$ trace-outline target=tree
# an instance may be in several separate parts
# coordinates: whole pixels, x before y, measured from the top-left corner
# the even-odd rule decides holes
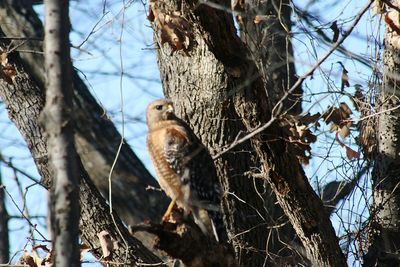
[[[343,44],[370,7],[371,0],[359,11],[350,24],[338,25],[337,20],[329,23],[333,38],[331,42],[320,24],[315,25],[315,16],[285,0],[277,0],[268,2],[244,1],[202,3],[186,1],[150,1],[148,17],[153,28],[158,64],[165,96],[174,101],[178,115],[189,124],[214,155],[219,177],[225,189],[223,204],[226,226],[238,266],[287,265],[346,266],[346,258],[355,244],[361,248],[353,253],[367,264],[396,262],[397,257],[389,257],[397,249],[397,208],[396,157],[396,125],[397,100],[394,96],[396,91],[396,42],[398,35],[396,20],[389,16],[385,17],[387,26],[384,64],[385,74],[380,92],[380,104],[370,108],[374,98],[367,99],[365,91],[355,90],[354,95],[344,90],[350,86],[346,63],[338,62],[341,72],[340,90],[326,92],[337,99],[342,96],[348,98],[314,115],[302,113],[302,102],[308,98],[303,90],[308,78],[323,70],[322,64],[335,53],[353,58],[358,64],[365,64],[365,60],[345,49]],[[80,194],[82,240],[92,248],[100,247],[97,235],[105,229],[108,235],[120,244],[104,260],[115,262],[134,262],[159,263],[160,259],[153,252],[128,234],[117,214],[130,226],[149,219],[154,223],[132,227],[135,231],[154,233],[159,239],[157,246],[190,265],[200,261],[213,250],[216,255],[225,255],[226,250],[214,245],[197,247],[189,253],[182,244],[189,244],[191,239],[203,245],[201,235],[187,239],[169,224],[156,224],[168,202],[162,194],[154,190],[146,191],[147,186],[156,187],[155,182],[109,120],[102,116],[102,111],[76,72],[73,72],[75,127],[75,143],[79,157],[78,170],[81,183]],[[43,185],[51,188],[53,168],[48,164],[46,139],[37,119],[44,105],[43,58],[37,54],[16,53],[11,47],[41,51],[42,27],[31,6],[24,1],[3,1],[0,5],[1,28],[7,38],[2,38],[2,79],[0,83],[0,95],[8,110],[10,117],[22,134],[30,149],[41,176]],[[358,190],[365,196],[369,192],[360,186],[360,181],[366,177],[371,165],[366,163],[347,181],[334,181],[323,186],[312,187],[303,166],[311,160],[311,144],[322,138],[314,133],[325,131],[321,125],[313,134],[310,127],[322,121],[331,127],[333,143],[345,150],[348,162],[358,162],[360,154],[345,141],[351,131],[355,133],[351,115],[350,101],[355,103],[354,110],[362,115],[360,145],[364,147],[365,158],[374,164],[373,192],[374,202],[369,211],[364,211],[361,226],[349,227],[340,238],[348,241],[340,243],[330,220],[337,204]],[[300,67],[295,60],[291,17],[292,11],[315,32],[303,30],[328,45],[327,52],[319,58],[299,78],[295,73],[295,66]],[[379,142],[365,132],[368,120],[377,109],[379,115],[376,135]],[[112,195],[108,197],[110,209],[91,181],[105,197],[111,184]],[[196,233],[190,222],[184,219],[176,223]],[[398,15],[395,3],[385,2],[387,10]],[[136,236],[145,242],[152,240],[152,235]],[[376,154],[368,151],[377,142]],[[97,257],[103,256],[99,250],[93,250]],[[183,247],[182,253],[171,253]],[[368,251],[368,240],[373,243]],[[108,179],[111,171],[114,180]],[[238,36],[234,18],[239,30]],[[377,230],[367,236],[370,230]]]
[[[73,133],[73,127],[71,123],[72,89],[72,77],[71,72],[72,66],[70,57],[69,42],[70,25],[69,16],[69,0],[60,3],[45,1],[45,14],[46,18],[45,37],[46,91],[46,104],[41,113],[41,120],[48,138],[49,156],[54,175],[54,181],[51,189],[50,204],[50,210],[54,257],[53,262],[55,266],[79,266],[79,248],[78,244],[79,234],[79,184]]]
[[[399,33],[393,21],[394,16],[398,16],[398,7],[400,3],[395,1],[387,6],[383,4],[382,8],[385,9],[385,19],[388,23],[385,33],[385,50],[383,58],[384,70],[382,83],[380,87],[377,110],[379,114],[376,119],[377,126],[375,130],[376,142],[375,150],[370,152],[374,154],[375,162],[373,176],[373,207],[371,213],[371,246],[365,258],[365,266],[389,266],[400,263],[399,259],[396,255],[400,242],[399,235],[400,229],[398,223],[400,216],[400,200],[398,190],[399,165],[398,161],[399,157],[399,145],[398,141],[399,127],[399,99],[398,95],[399,79],[398,75],[399,71],[399,47],[397,43],[399,40]]]

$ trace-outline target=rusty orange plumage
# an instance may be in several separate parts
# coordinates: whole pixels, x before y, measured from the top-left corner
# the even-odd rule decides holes
[[[190,127],[182,120],[175,115],[173,104],[170,100],[162,99],[151,102],[147,108],[147,123],[149,131],[147,139],[147,146],[153,163],[155,168],[159,183],[164,192],[173,200],[164,215],[163,220],[167,219],[174,205],[183,208],[186,214],[191,213],[199,226],[203,232],[208,233],[212,232],[215,236],[217,240],[225,239],[225,234],[220,206],[222,195],[222,191],[213,160],[207,149],[196,136]]]

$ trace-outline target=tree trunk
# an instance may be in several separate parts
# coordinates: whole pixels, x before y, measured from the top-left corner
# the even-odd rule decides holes
[[[76,164],[77,159],[74,144],[72,120],[72,83],[69,32],[70,34],[69,1],[56,2],[45,0],[45,58],[46,80],[46,104],[42,112],[41,119],[48,140],[49,156],[54,175],[50,196],[50,204],[51,232],[53,248],[53,265],[59,267],[80,266],[79,235],[79,215],[80,211],[79,200],[79,187],[78,172]]]
[[[43,179],[50,181],[54,173],[48,161],[47,141],[39,124],[39,115],[44,106],[44,99],[43,90],[31,78],[24,68],[17,53],[6,54],[7,63],[3,68],[0,77],[0,96],[7,107],[9,117],[17,127],[26,142],[38,169],[39,173]],[[140,242],[129,235],[124,225],[116,214],[114,214],[115,224],[110,214],[108,205],[94,186],[81,162],[80,158],[78,158],[78,170],[81,184],[79,188],[80,192],[79,196],[81,208],[81,236],[83,241],[90,246],[94,254],[100,258],[102,254],[100,250],[100,244],[97,234],[104,230],[111,236],[112,240],[117,241],[117,245],[114,250],[111,260],[115,262],[128,262],[129,266],[139,262],[153,264],[157,264],[161,261]],[[9,44],[5,39],[0,38],[0,51],[2,51],[3,57]],[[1,31],[0,36],[4,36]],[[144,213],[146,211],[141,207]],[[121,238],[121,233],[124,238]]]
[[[154,17],[155,38],[159,46],[158,61],[165,94],[176,103],[178,114],[187,121],[204,143],[213,151],[235,141],[240,134],[252,131],[260,125],[267,123],[271,117],[272,102],[267,96],[266,88],[257,66],[251,59],[249,51],[236,34],[232,17],[225,11],[230,3],[224,2],[214,3],[218,8],[191,2],[177,1],[150,2],[151,10],[150,18]],[[266,132],[253,138],[251,142],[243,143],[221,156],[216,162],[220,178],[226,192],[224,200],[227,227],[241,265],[246,266],[261,266],[274,261],[276,255],[267,255],[272,244],[268,243],[268,228],[285,223],[286,219],[272,221],[274,217],[274,198],[270,196],[265,187],[265,182],[260,176],[271,184],[281,206],[290,220],[303,244],[312,263],[317,266],[346,266],[345,261],[332,226],[320,200],[309,184],[296,157],[288,151],[288,145],[284,140],[285,135],[279,124],[275,122]],[[298,264],[294,256],[280,259],[278,266],[291,263]],[[166,15],[171,17],[171,24],[166,25],[159,19]],[[288,246],[294,243],[287,237],[281,237]],[[175,35],[168,36],[167,27],[173,28]]]
[[[373,174],[373,207],[371,210],[371,245],[364,259],[364,266],[398,266],[400,262],[398,255],[400,244],[400,191],[399,187],[400,167],[400,82],[399,74],[400,72],[400,35],[387,24],[384,41],[385,47],[383,60],[384,66],[384,73],[383,80],[379,94],[378,127],[376,127],[377,144],[377,149]],[[398,22],[398,11],[392,10],[387,14],[388,18]],[[395,6],[400,6],[400,1],[395,1]]]

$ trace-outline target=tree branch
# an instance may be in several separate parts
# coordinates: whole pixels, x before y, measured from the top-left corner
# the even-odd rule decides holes
[[[54,180],[50,196],[50,211],[53,251],[53,264],[60,267],[80,266],[80,253],[78,244],[79,236],[79,194],[78,190],[79,186],[78,172],[76,164],[77,159],[73,135],[73,126],[71,125],[72,93],[71,61],[69,43],[70,24],[69,17],[69,1],[60,2],[45,0],[45,58],[46,80],[46,104],[41,115],[41,121],[44,126],[46,135],[48,139],[49,156],[54,175]]]
[[[132,233],[140,231],[144,231],[152,234],[157,237],[155,247],[165,252],[171,257],[175,259],[179,259],[187,266],[205,267],[210,266],[215,266],[234,267],[238,266],[235,259],[234,254],[231,248],[228,244],[220,244],[212,237],[205,235],[193,220],[185,217],[182,211],[175,210],[171,213],[169,221],[159,224],[151,223],[135,225],[129,228]]]

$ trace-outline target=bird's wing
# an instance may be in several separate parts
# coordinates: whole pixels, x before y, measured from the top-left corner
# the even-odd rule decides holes
[[[209,210],[219,210],[219,206],[221,195],[221,191],[216,173],[215,166],[211,157],[207,150],[188,127],[178,126],[176,127],[169,127],[166,132],[166,137],[164,145],[165,158],[172,170],[180,177],[182,185],[187,187],[187,194],[185,197],[190,204],[196,206]]]

